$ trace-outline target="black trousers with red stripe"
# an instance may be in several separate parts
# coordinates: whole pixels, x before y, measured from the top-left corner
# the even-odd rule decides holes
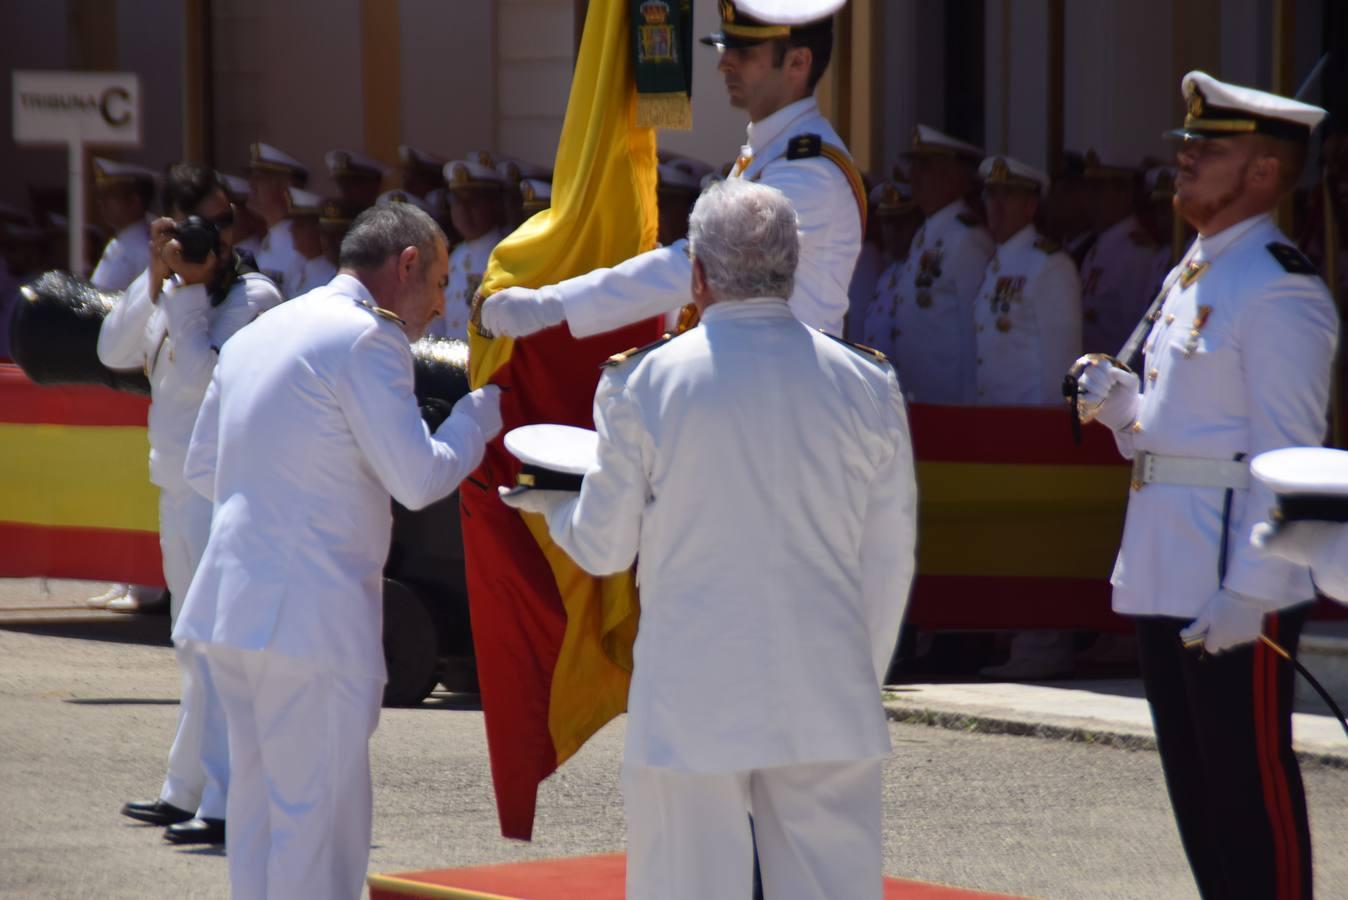
[[[1291,713],[1295,670],[1261,642],[1213,656],[1184,648],[1178,634],[1190,620],[1169,617],[1136,618],[1142,676],[1153,719],[1163,769],[1180,836],[1198,886],[1204,900],[1295,900],[1312,897],[1311,852],[1306,802],[1299,768],[1291,746]],[[1309,605],[1266,617],[1264,632],[1294,656]]]

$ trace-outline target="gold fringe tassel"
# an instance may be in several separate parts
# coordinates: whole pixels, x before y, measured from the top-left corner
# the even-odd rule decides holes
[[[667,93],[638,93],[636,104],[636,126],[643,128],[654,128],[678,130],[692,130],[692,114],[690,101],[688,95],[680,91]]]

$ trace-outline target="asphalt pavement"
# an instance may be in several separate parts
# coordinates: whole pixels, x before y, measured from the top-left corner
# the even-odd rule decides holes
[[[1026,896],[1050,898],[1186,898],[1196,897],[1170,815],[1157,758],[1142,733],[1133,741],[1105,739],[1119,730],[1118,717],[1086,724],[1052,717],[1089,706],[1086,697],[1067,705],[1057,690],[1131,701],[1125,683],[1108,692],[1071,685],[1036,686],[1031,692],[974,685],[906,685],[889,702],[894,750],[885,773],[885,869],[888,874]],[[0,857],[0,895],[22,897],[226,897],[226,864],[221,851],[167,846],[156,829],[133,823],[117,814],[124,801],[154,797],[177,716],[177,675],[165,619],[81,611],[77,601],[97,591],[94,584],[0,581]],[[385,710],[371,747],[375,786],[373,872],[393,872],[623,850],[623,830],[618,778],[624,721],[613,722],[541,787],[534,842],[502,840],[496,826],[481,714],[472,697],[438,693],[419,709]],[[1311,806],[1318,896],[1343,896],[1348,879],[1348,774],[1332,752],[1311,751],[1302,764]],[[1022,710],[1031,695],[1044,708],[1034,714]]]

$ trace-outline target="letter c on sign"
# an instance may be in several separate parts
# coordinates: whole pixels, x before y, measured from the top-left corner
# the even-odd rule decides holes
[[[115,128],[125,125],[130,121],[131,113],[127,107],[130,99],[129,91],[121,87],[112,87],[105,90],[100,100],[100,112],[107,123]],[[121,101],[116,104],[116,109],[114,105],[114,101]]]

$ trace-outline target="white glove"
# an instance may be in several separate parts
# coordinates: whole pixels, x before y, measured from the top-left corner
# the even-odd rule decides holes
[[[1310,521],[1295,521],[1278,527],[1266,522],[1256,525],[1252,531],[1251,542],[1255,547],[1268,554],[1298,565],[1312,567],[1317,559],[1329,559],[1335,543],[1342,533],[1343,526],[1337,523]]]
[[[489,442],[501,431],[503,424],[500,408],[501,388],[495,385],[488,385],[464,395],[456,402],[446,422],[467,419],[473,422],[481,433],[484,440]]]
[[[481,329],[485,336],[524,337],[565,321],[565,310],[559,298],[546,289],[535,289],[520,287],[511,287],[499,291],[484,299],[481,308]]]
[[[1265,610],[1257,600],[1223,588],[1207,602],[1193,621],[1180,632],[1180,638],[1187,646],[1201,641],[1204,650],[1211,654],[1217,654],[1257,640],[1261,633]]]
[[[556,509],[568,501],[578,496],[576,492],[530,488],[521,490],[498,486],[498,492],[503,503],[522,512],[538,513],[548,517]]]
[[[1131,425],[1135,418],[1140,397],[1138,392],[1139,380],[1136,375],[1112,364],[1107,360],[1095,358],[1087,359],[1083,357],[1080,361],[1084,366],[1078,378],[1078,406],[1083,422],[1097,419],[1111,429],[1118,430]]]

